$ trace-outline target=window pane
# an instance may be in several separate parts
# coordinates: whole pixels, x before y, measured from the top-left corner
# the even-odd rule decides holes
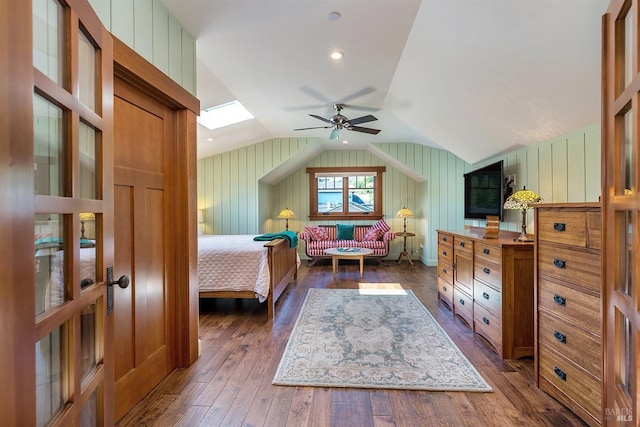
[[[79,69],[83,71],[78,74],[79,86],[79,100],[94,111],[96,111],[96,64],[98,59],[96,50],[90,40],[84,33],[82,29],[79,30]]]
[[[102,385],[100,385],[91,395],[81,410],[80,421],[80,427],[96,427],[102,424],[98,421],[102,418],[100,407],[99,404]]]
[[[65,235],[63,215],[55,214],[36,214],[35,219],[35,231],[34,235],[35,253],[35,297],[36,315],[40,314],[63,303],[66,299],[65,263],[64,254],[69,251],[65,251],[63,235]]]
[[[81,328],[81,363],[82,381],[84,382],[90,375],[98,364],[99,359],[98,354],[99,342],[99,338],[97,334],[97,303],[93,303],[84,308],[81,314],[81,320],[80,324]]]
[[[627,295],[632,295],[633,283],[633,240],[634,230],[637,226],[633,220],[633,214],[629,211],[624,211],[616,213],[616,231],[619,237],[617,240],[619,242],[618,253],[619,262],[617,276],[617,290]]]
[[[374,212],[374,194],[375,196],[374,187],[374,176],[351,176],[349,179],[349,212]]]
[[[44,426],[61,411],[67,402],[69,395],[68,342],[68,328],[65,324],[53,331],[37,343],[35,347],[36,357],[36,390],[37,426]]]
[[[79,213],[81,226],[80,231],[80,283],[81,289],[96,283],[96,223],[96,214],[92,212]]]
[[[56,83],[65,87],[64,76],[66,53],[66,49],[64,13],[64,9],[56,0],[33,0],[32,4],[33,34],[33,62],[35,67]]]
[[[79,176],[80,186],[80,197],[87,199],[97,199],[97,192],[98,181],[96,162],[96,149],[98,142],[96,139],[96,133],[95,129],[80,121],[79,137],[80,177]]]
[[[632,78],[634,75],[632,64],[633,64],[632,57],[633,59],[633,47],[634,45],[632,36],[633,24],[632,17],[633,19],[633,11],[634,10],[630,9],[625,17],[624,22],[624,82],[625,88],[630,83]]]
[[[65,196],[64,186],[65,178],[65,146],[63,138],[64,133],[63,124],[63,111],[59,108],[38,95],[34,94],[34,173],[35,195]]]
[[[631,366],[633,354],[632,353],[632,338],[633,328],[628,318],[622,313],[616,309],[616,333],[617,337],[614,341],[618,343],[618,348],[616,353],[617,357],[615,361],[615,376],[617,384],[625,393],[628,399],[632,394],[632,377]]]
[[[618,194],[624,194],[625,189],[636,191],[634,183],[633,185],[634,166],[636,166],[633,160],[632,131],[632,119],[631,114],[633,110],[630,109],[624,116],[624,129],[621,133],[621,139],[620,144],[622,144],[622,148],[621,153],[623,157],[621,160],[621,169],[625,175],[622,176],[623,182],[623,188],[618,189]]]

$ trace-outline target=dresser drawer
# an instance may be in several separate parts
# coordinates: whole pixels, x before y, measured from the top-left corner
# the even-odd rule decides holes
[[[588,239],[587,246],[590,248],[600,250],[601,248],[601,214],[598,210],[598,212],[587,212],[587,221]]]
[[[583,211],[570,211],[546,210],[542,209],[538,211],[538,219],[537,226],[538,240],[541,242],[549,242],[560,243],[580,247],[587,247],[587,212]]]
[[[438,288],[439,298],[447,303],[449,307],[453,308],[453,286],[445,281],[441,278],[438,278]]]
[[[501,319],[490,312],[478,304],[474,304],[474,324],[475,332],[481,335],[492,344],[499,354],[502,354],[502,336]]]
[[[600,300],[596,297],[542,278],[538,278],[538,304],[539,308],[544,309],[570,322],[578,325],[589,331],[599,334],[600,328]]]
[[[601,395],[601,382],[587,374],[571,362],[548,348],[544,345],[540,345],[539,350],[539,375],[543,377],[559,390],[569,397],[588,412],[599,419]]]
[[[453,251],[452,246],[450,243],[449,245],[443,244],[438,244],[438,259],[443,261],[451,265],[453,262]]]
[[[601,289],[601,263],[599,254],[583,252],[540,244],[538,248],[538,274],[549,276],[556,278],[560,281],[573,283],[599,293]]]
[[[438,245],[442,244],[452,246],[453,244],[454,239],[452,234],[444,233],[439,231],[438,236]]]
[[[601,348],[600,335],[594,335],[587,332],[571,323],[555,317],[544,312],[540,312],[538,316],[538,338],[540,342],[545,344],[594,375],[596,378],[602,378],[601,373]]]
[[[454,251],[464,253],[468,255],[471,259],[473,256],[473,239],[464,237],[456,235],[454,238]]]
[[[454,307],[454,313],[460,316],[467,322],[469,326],[473,327],[473,298],[462,291],[456,287],[454,287],[454,299],[453,303]]]
[[[502,305],[501,292],[491,287],[480,281],[474,281],[474,302],[483,306],[492,313],[499,318],[501,318],[502,310]]]
[[[485,243],[481,242],[476,242],[474,246],[474,256],[476,260],[480,259],[488,261],[496,264],[500,264],[502,254],[500,246],[489,245]]]
[[[441,262],[438,262],[438,277],[451,284],[453,284],[453,269],[450,264],[446,264]]]
[[[500,265],[481,259],[476,259],[474,263],[474,279],[481,280],[487,284],[499,290],[501,289],[502,279],[502,275]]]

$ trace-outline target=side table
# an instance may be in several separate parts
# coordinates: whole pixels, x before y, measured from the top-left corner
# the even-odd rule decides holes
[[[398,265],[400,263],[403,257],[406,257],[410,264],[414,265],[407,250],[407,237],[412,237],[416,235],[414,233],[403,231],[405,232],[396,233],[397,236],[403,237],[404,240],[403,251],[400,255],[397,261]]]

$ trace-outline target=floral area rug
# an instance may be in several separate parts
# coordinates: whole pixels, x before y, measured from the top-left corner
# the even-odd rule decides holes
[[[492,389],[457,347],[428,311],[411,291],[398,290],[312,289],[308,293],[273,380],[273,385],[402,389],[445,391],[488,392]]]

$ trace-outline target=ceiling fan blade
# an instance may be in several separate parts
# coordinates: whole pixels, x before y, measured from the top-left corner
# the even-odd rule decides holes
[[[330,137],[328,138],[331,140],[336,140],[338,139],[340,134],[340,130],[334,128],[331,133]]]
[[[335,123],[329,119],[327,119],[318,115],[313,114],[309,114],[310,116],[323,121],[329,123],[333,125]]]
[[[322,129],[331,128],[334,126],[321,126],[317,127],[312,127],[302,128],[292,129],[295,131],[305,130],[316,129]]]
[[[375,88],[371,87],[366,87],[364,88],[359,90],[343,98],[338,102],[341,103],[346,103],[354,99],[356,99],[375,91]]]
[[[360,117],[354,119],[350,119],[349,122],[353,125],[369,122],[377,120],[377,118],[372,115],[368,115]]]
[[[350,130],[360,132],[377,135],[380,131],[379,129],[375,129],[362,127],[356,126],[352,126],[347,129]]]
[[[327,104],[331,103],[331,100],[322,94],[311,87],[309,86],[303,86],[298,89],[311,97],[323,103],[323,104]]]

